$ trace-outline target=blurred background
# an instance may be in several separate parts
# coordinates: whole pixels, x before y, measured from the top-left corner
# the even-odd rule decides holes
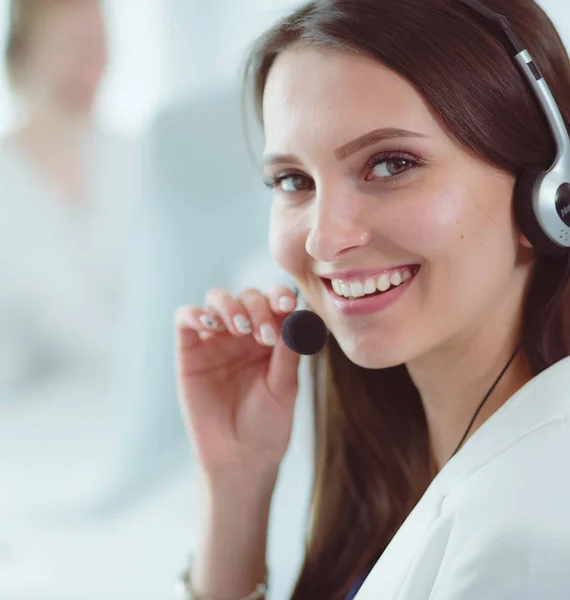
[[[239,72],[245,50],[256,36],[298,2],[279,0],[0,0],[0,40],[5,60],[0,71],[0,473],[0,599],[5,600],[142,600],[175,598],[175,580],[195,547],[199,522],[192,453],[181,424],[175,392],[173,357],[173,312],[180,304],[201,304],[206,289],[222,284],[236,292],[245,286],[262,287],[287,279],[268,255],[266,239],[270,200],[256,164],[263,143],[253,117],[248,118],[251,156],[245,136],[240,103]],[[311,418],[307,366],[304,362],[292,444],[282,467],[272,509],[269,541],[270,599],[285,600],[289,595],[302,559],[311,474]],[[541,0],[568,45],[570,40],[570,7],[566,0]]]

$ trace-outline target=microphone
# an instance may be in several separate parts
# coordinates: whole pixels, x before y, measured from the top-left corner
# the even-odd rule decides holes
[[[282,325],[281,330],[282,338],[289,349],[294,352],[301,355],[314,355],[321,351],[327,341],[328,335],[328,330],[322,319],[314,312],[307,310],[297,310],[286,317]]]

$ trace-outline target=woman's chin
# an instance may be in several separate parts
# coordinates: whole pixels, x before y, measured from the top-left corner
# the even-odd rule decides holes
[[[356,345],[348,344],[343,345],[342,340],[339,340],[339,345],[349,360],[360,367],[367,369],[383,369],[401,365],[408,359],[394,348],[379,347],[370,345],[366,346],[357,344]]]
[[[385,369],[401,365],[405,361],[394,359],[389,359],[387,356],[385,360],[378,360],[378,357],[373,357],[372,361],[370,357],[360,357],[357,359],[352,359],[348,358],[355,364],[363,368],[375,370],[380,369]]]

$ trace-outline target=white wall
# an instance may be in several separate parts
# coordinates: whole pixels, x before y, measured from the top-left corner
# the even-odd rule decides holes
[[[109,70],[102,89],[99,110],[100,117],[120,131],[137,134],[143,129],[162,104],[167,100],[168,86],[168,66],[167,62],[168,36],[165,17],[166,0],[104,0],[107,18],[111,61]]]
[[[567,0],[537,0],[537,2],[547,13],[557,28],[568,50],[570,51],[570,2]]]
[[[169,29],[168,63],[171,92],[174,96],[192,94],[199,90],[215,87],[235,81],[247,46],[265,29],[291,8],[299,4],[299,0],[170,0],[167,4],[166,17]]]

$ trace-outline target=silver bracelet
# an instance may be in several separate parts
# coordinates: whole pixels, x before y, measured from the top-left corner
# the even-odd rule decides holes
[[[187,567],[183,571],[180,576],[178,589],[181,600],[230,600],[230,599],[213,598],[210,596],[198,596],[193,587],[192,583],[191,574],[193,562],[193,556],[190,556]],[[238,599],[233,598],[232,600],[264,600],[268,591],[267,570],[266,571],[265,581],[257,585],[255,590],[246,597]]]

